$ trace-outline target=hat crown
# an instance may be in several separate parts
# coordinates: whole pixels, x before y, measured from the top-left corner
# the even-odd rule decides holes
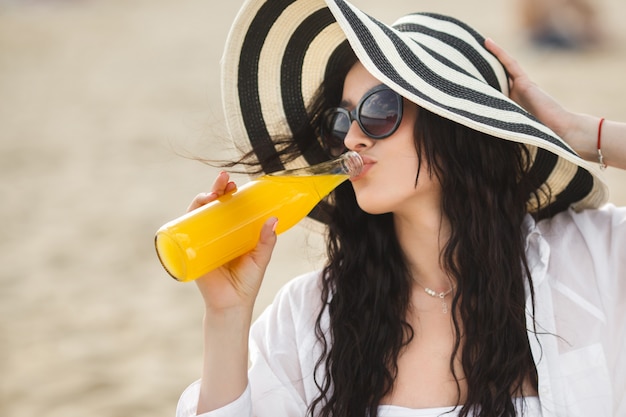
[[[441,14],[420,12],[406,15],[397,20],[392,26],[401,36],[410,38],[413,42],[415,47],[421,48],[425,53],[435,57],[445,65],[467,74],[508,96],[508,77],[504,67],[484,46],[485,38],[467,24],[455,18]]]

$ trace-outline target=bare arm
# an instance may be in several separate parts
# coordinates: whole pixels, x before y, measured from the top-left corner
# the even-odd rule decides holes
[[[492,40],[488,38],[485,42],[486,48],[496,56],[505,67],[510,77],[510,97],[561,137],[580,155],[585,159],[594,162],[598,162],[597,142],[600,117],[571,112],[565,109],[554,99],[533,82],[514,58]],[[626,123],[609,120],[605,120],[602,127],[601,146],[604,162],[608,165],[626,170]]]
[[[264,224],[257,247],[251,252],[207,274],[195,281],[205,302],[205,314],[203,323],[204,337],[203,366],[199,401],[197,410],[198,414],[218,409],[237,399],[244,391],[248,382],[248,336],[251,324],[254,304],[276,240],[275,230],[276,218],[271,218]],[[195,209],[216,199],[223,194],[234,191],[236,187],[234,183],[229,181],[228,173],[221,172],[213,184],[211,193],[198,195],[190,205],[189,210]]]

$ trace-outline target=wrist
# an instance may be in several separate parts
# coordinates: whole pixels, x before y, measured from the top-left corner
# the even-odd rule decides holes
[[[214,309],[209,306],[205,307],[203,322],[205,328],[209,328],[218,331],[232,331],[249,330],[252,321],[253,311],[253,307],[242,306],[232,307],[224,309]]]
[[[579,156],[588,161],[597,162],[597,141],[598,129],[600,118],[584,114],[570,113],[563,132],[557,132],[574,150]]]

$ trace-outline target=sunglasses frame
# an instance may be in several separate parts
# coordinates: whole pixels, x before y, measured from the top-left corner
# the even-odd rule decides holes
[[[377,140],[384,139],[392,135],[396,132],[402,121],[403,113],[403,97],[387,86],[382,84],[371,89],[363,95],[353,110],[349,110],[343,107],[335,107],[327,109],[322,115],[320,127],[321,138],[325,148],[329,150],[333,148],[328,142],[326,132],[326,119],[332,114],[342,114],[348,117],[350,127],[355,120],[363,133],[369,138]],[[386,133],[382,135],[373,135],[365,129],[361,121],[361,110],[364,103],[375,94],[386,90],[390,91],[395,95],[397,102],[398,115],[396,121],[390,130]],[[345,142],[345,135],[341,142]]]

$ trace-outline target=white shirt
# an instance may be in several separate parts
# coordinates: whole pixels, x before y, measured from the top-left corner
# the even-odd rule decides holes
[[[535,292],[535,318],[537,333],[529,333],[529,340],[538,375],[538,397],[526,398],[524,417],[626,416],[626,209],[607,205],[601,209],[580,212],[566,211],[536,224],[528,215],[524,225],[527,229],[526,250]],[[201,415],[205,417],[305,417],[308,404],[319,394],[313,380],[315,363],[320,354],[314,330],[314,325],[320,306],[319,272],[315,272],[293,279],[280,290],[274,301],[253,325],[250,334],[250,355],[249,384],[244,393],[232,403],[220,409]],[[450,408],[414,410],[393,406],[380,406],[380,417],[429,417],[448,412]],[[177,417],[195,416],[199,390],[199,380],[184,390],[177,407]],[[527,328],[533,330],[531,300],[527,297]]]

